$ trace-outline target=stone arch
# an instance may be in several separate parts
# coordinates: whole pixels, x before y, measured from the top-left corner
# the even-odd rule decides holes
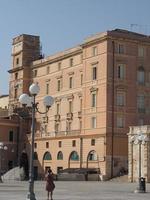
[[[44,169],[44,173],[49,169],[51,168],[52,161],[52,157],[50,152],[48,151],[46,151],[43,156],[42,165],[43,171]]]
[[[89,166],[89,162],[93,162],[97,161],[98,163],[98,156],[95,150],[91,150],[88,154],[87,159],[87,169]]]
[[[57,155],[57,160],[63,160],[63,155],[62,151],[59,151]]]
[[[43,160],[52,160],[52,156],[51,156],[50,152],[47,151],[47,153],[46,151],[43,157]]]
[[[69,168],[76,168],[80,166],[78,166],[79,164],[79,156],[77,152],[78,151],[72,151],[70,154],[69,158],[68,167]]]

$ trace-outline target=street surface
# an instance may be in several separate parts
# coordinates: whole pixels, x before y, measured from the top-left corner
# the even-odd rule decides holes
[[[57,181],[59,182],[55,182],[56,186],[54,193],[54,200],[146,200],[150,199],[150,184],[146,184],[147,190],[147,192],[143,194],[138,194],[134,193],[135,188],[136,190],[137,185],[136,183],[118,182],[113,182],[109,181],[105,182],[84,182],[76,182],[78,181],[71,182]],[[25,200],[27,195],[28,189],[28,182],[24,181],[20,182],[12,181],[11,182],[7,181],[8,182],[0,183],[0,200]],[[36,181],[35,184],[35,192],[36,200],[47,200],[46,196],[47,194],[45,190],[45,182],[41,181]]]

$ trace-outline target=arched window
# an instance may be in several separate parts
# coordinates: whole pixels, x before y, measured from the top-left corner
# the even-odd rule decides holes
[[[51,154],[48,152],[46,152],[43,157],[43,160],[52,160]]]
[[[57,160],[63,160],[63,154],[60,150],[57,155]]]
[[[141,65],[138,69],[137,74],[137,80],[139,84],[144,84],[145,80],[145,72],[143,67]]]
[[[37,160],[38,160],[38,156],[37,152],[34,152],[34,158],[32,159]]]
[[[91,161],[96,161],[97,159],[97,155],[95,151],[94,150],[90,152],[89,152],[88,156],[88,160]]]
[[[73,151],[70,155],[70,160],[74,161],[78,161],[79,160],[79,156],[77,152],[75,151]]]

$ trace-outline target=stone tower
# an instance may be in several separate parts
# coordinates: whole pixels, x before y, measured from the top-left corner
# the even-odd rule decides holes
[[[19,96],[23,93],[28,93],[28,89],[30,84],[32,81],[32,72],[31,65],[32,61],[37,60],[40,58],[40,41],[39,36],[35,36],[23,34],[13,39],[12,48],[12,68],[13,69],[9,70],[10,76],[9,96],[9,105],[10,111],[14,110],[12,109],[18,106],[18,100]]]

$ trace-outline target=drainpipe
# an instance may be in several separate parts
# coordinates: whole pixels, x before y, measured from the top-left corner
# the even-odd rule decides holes
[[[80,141],[80,170],[82,168],[83,158],[83,138],[81,136]]]
[[[112,123],[112,127],[111,142],[111,178],[113,178],[114,158],[114,91],[115,93],[114,89],[114,85],[115,69],[115,44],[113,40],[112,42],[112,49],[113,53],[112,51],[113,55],[112,62],[112,68],[113,66],[112,71],[112,121],[111,119]]]

